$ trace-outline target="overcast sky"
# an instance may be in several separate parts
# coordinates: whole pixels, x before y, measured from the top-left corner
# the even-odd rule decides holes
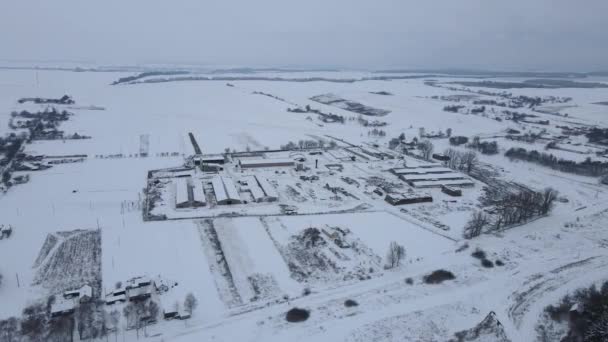
[[[54,61],[83,61],[101,64],[120,64],[179,63],[240,66],[332,66],[374,69],[402,67],[407,68],[459,68],[529,70],[560,70],[579,71],[608,69],[608,0],[370,0],[136,0],[0,0],[0,60]]]

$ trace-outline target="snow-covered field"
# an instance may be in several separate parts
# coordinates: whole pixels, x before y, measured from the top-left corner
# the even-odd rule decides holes
[[[16,101],[23,97],[58,98],[68,93],[77,103],[58,106],[74,114],[59,129],[93,137],[85,140],[38,140],[25,145],[25,154],[56,156],[87,154],[85,161],[52,166],[49,170],[14,173],[30,175],[30,181],[0,193],[0,223],[13,225],[12,237],[0,240],[0,319],[19,315],[26,306],[54,294],[73,278],[49,286],[39,279],[40,267],[36,261],[48,237],[76,230],[101,233],[101,297],[115,288],[115,283],[144,275],[174,286],[157,296],[164,309],[193,293],[200,303],[187,323],[161,319],[147,328],[148,341],[354,341],[449,340],[456,331],[471,328],[494,310],[512,341],[536,341],[535,325],[544,307],[571,291],[608,278],[608,259],[605,250],[608,239],[608,189],[595,178],[570,174],[522,161],[511,161],[502,155],[510,146],[543,151],[546,141],[531,144],[504,139],[507,128],[536,132],[544,128],[552,137],[561,134],[556,125],[608,125],[608,107],[593,103],[608,100],[608,89],[511,89],[513,95],[573,97],[561,111],[569,116],[534,113],[551,124],[546,126],[495,120],[492,116],[452,113],[441,110],[450,103],[433,97],[470,93],[425,85],[425,78],[344,82],[326,81],[300,82],[259,80],[195,81],[110,85],[113,81],[133,73],[0,69],[0,135],[8,134],[11,112],[27,108]],[[378,180],[409,188],[389,169],[419,162],[412,157],[384,160],[359,158],[344,148],[351,144],[386,149],[390,139],[404,133],[408,141],[417,136],[421,126],[429,133],[452,129],[454,135],[496,137],[501,153],[492,156],[480,155],[479,160],[495,170],[498,178],[537,190],[552,186],[564,198],[549,215],[514,228],[468,241],[462,238],[463,227],[472,213],[480,207],[485,184],[478,180],[458,198],[443,194],[439,188],[427,189],[434,202],[391,207],[376,192]],[[295,171],[293,167],[244,170],[229,162],[222,174],[238,182],[255,174],[268,179],[277,192],[279,201],[175,210],[171,175],[152,215],[166,215],[167,221],[148,221],[144,214],[149,171],[181,167],[193,150],[188,133],[192,131],[204,153],[277,149],[291,141],[308,140],[338,141],[338,150],[320,155],[305,154],[307,171]],[[324,93],[391,112],[386,115],[364,119],[386,121],[385,136],[370,136],[371,127],[363,127],[357,120],[360,114],[310,99]],[[550,153],[575,161],[608,159],[596,155],[598,146],[585,146],[583,137],[575,137]],[[289,78],[320,77],[334,80],[378,76],[363,72],[265,73],[258,76]],[[400,267],[385,270],[388,247],[393,241],[404,247],[406,255]],[[286,111],[307,106],[345,117],[345,124],[322,122],[316,114]],[[438,285],[425,285],[423,276],[437,269],[451,270],[457,278]],[[283,317],[291,307],[305,307],[312,314],[305,323],[287,323]],[[506,265],[485,269],[470,254],[479,246],[494,260],[500,259]],[[433,139],[436,153],[450,147],[447,138]],[[140,157],[143,135],[149,138],[149,157]],[[126,341],[136,340],[136,332],[119,327]],[[188,171],[195,179],[211,179],[210,175]],[[284,206],[297,208],[297,214],[287,216]],[[281,151],[274,158],[297,158]],[[345,307],[346,299],[355,300],[359,306]],[[585,81],[608,83],[607,79],[593,78]],[[317,176],[317,180],[302,180],[302,176]],[[441,77],[438,82],[461,80]],[[78,250],[71,255],[89,255]],[[340,163],[343,170],[330,169]],[[331,192],[337,186],[345,192]]]

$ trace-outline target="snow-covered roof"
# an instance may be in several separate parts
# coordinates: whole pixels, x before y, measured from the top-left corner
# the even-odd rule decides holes
[[[418,188],[441,187],[442,185],[453,186],[472,186],[475,184],[469,179],[462,179],[460,180],[442,180],[422,181],[414,182],[413,185],[414,187]]]
[[[92,297],[92,287],[88,285],[83,285],[79,290],[79,296],[80,298],[87,297]]]
[[[75,307],[75,302],[71,300],[57,300],[56,302],[52,304],[51,309],[51,313],[59,313],[69,311],[74,309]]]
[[[398,175],[403,175],[412,174],[410,175],[419,174],[428,174],[445,173],[449,173],[453,172],[453,170],[449,168],[443,167],[434,167],[430,168],[424,167],[415,167],[413,168],[398,168],[392,169],[392,172]]]
[[[466,177],[459,173],[451,172],[453,173],[431,174],[427,174],[405,175],[401,175],[401,178],[406,181],[412,181],[435,180],[446,180],[465,179]]]
[[[249,189],[253,197],[256,202],[260,201],[264,199],[265,195],[263,191],[256,180],[252,177],[248,177],[246,181]]]
[[[228,199],[233,200],[239,200],[240,202],[240,197],[238,193],[238,191],[232,179],[226,177],[222,177],[222,179],[226,192]]]
[[[188,203],[189,201],[188,181],[190,177],[178,177],[180,178],[175,178],[175,194],[176,204],[181,204]]]
[[[117,295],[111,294],[113,295],[106,296],[105,302],[108,303],[113,303],[119,301],[126,301],[126,297],[125,294],[121,294]]]
[[[273,158],[269,159],[241,159],[240,162],[242,167],[258,167],[283,165],[288,166],[294,164],[294,160],[287,158]]]
[[[212,185],[215,195],[216,199],[218,202],[228,200],[228,199],[225,188],[224,189],[224,184],[221,177],[217,176],[212,179]]]
[[[257,176],[255,176],[257,182],[266,196],[272,198],[278,198],[278,195],[275,189],[265,178]]]
[[[197,182],[193,182],[192,185],[193,202],[198,202],[204,204],[206,203],[206,197],[205,195],[203,186],[201,182]]]

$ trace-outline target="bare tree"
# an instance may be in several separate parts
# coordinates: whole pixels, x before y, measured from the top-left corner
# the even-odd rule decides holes
[[[48,321],[49,317],[45,306],[41,304],[36,304],[25,308],[23,311],[23,319],[21,322],[21,330],[22,334],[28,336],[31,341],[43,341],[47,331]]]
[[[196,298],[192,293],[188,293],[185,299],[184,304],[184,309],[191,315],[196,308],[198,304],[198,302]]]
[[[49,329],[49,336],[48,340],[59,341],[73,341],[74,319],[68,316],[59,316],[61,317],[54,318],[50,320]]]
[[[15,342],[19,340],[18,334],[19,326],[19,322],[17,318],[13,317],[0,321],[0,340],[8,342]]]
[[[139,331],[142,327],[142,323],[141,321],[144,316],[146,309],[144,302],[140,301],[132,302],[125,306],[123,310],[123,314],[127,320],[127,326],[132,327],[136,329],[137,339],[139,339]]]
[[[434,147],[434,146],[429,140],[425,140],[418,144],[418,148],[419,148],[422,154],[422,157],[426,160],[430,160],[431,157],[433,153]]]
[[[478,211],[473,214],[471,218],[465,226],[463,235],[465,239],[471,239],[478,236],[482,233],[484,228],[489,224],[489,220],[487,215],[480,211]]]
[[[147,308],[148,315],[153,319],[156,320],[160,311],[159,305],[154,301],[150,301]]]
[[[460,157],[462,161],[463,169],[466,173],[470,174],[478,162],[477,154],[472,151],[468,151],[464,153]]]
[[[558,192],[551,188],[549,187],[544,189],[542,193],[540,208],[540,214],[546,215],[552,208],[554,203],[558,196]]]
[[[111,311],[108,315],[108,319],[107,320],[110,324],[112,328],[114,331],[115,337],[115,341],[117,341],[118,331],[118,326],[120,319],[120,315],[121,315],[119,311],[115,309]]]
[[[389,249],[387,254],[387,258],[385,268],[388,269],[399,267],[401,262],[405,257],[406,254],[405,249],[403,246],[394,241],[389,244]]]

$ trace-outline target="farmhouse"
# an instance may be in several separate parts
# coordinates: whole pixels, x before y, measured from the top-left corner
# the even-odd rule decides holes
[[[296,165],[293,159],[270,158],[268,159],[239,159],[239,163],[240,167],[244,169],[251,168],[260,168],[283,167],[292,167]]]
[[[386,193],[385,201],[394,206],[399,205],[419,203],[430,202],[434,201],[430,194],[419,192],[410,189],[407,191],[395,193]]]
[[[212,184],[216,199],[217,204],[221,205],[238,204],[242,202],[239,195],[237,190],[231,178],[217,176],[212,179]]]

